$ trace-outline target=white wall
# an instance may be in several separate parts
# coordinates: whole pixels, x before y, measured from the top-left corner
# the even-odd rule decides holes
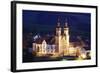
[[[11,54],[10,49],[10,1],[12,0],[0,0],[0,73],[11,73],[10,70],[10,52]],[[83,4],[90,5],[99,5],[100,8],[100,0],[28,0],[26,1],[30,1],[45,2],[60,3],[64,3],[71,4],[69,3],[74,4],[81,4],[85,5]],[[70,73],[99,73],[100,71],[100,67],[96,67],[97,68],[88,68],[74,69],[57,70],[45,71],[39,71],[34,73],[53,73],[51,72],[55,73],[59,72],[60,73],[67,73],[65,72]],[[100,48],[99,50],[100,46],[99,45],[98,51],[100,52]],[[99,13],[100,13],[100,9],[99,8]],[[100,17],[97,19],[100,20]],[[100,38],[100,34],[99,32],[99,36]],[[28,73],[32,73],[34,72],[30,72]],[[100,23],[99,21],[98,25]],[[99,52],[99,56],[100,56],[100,54]],[[100,59],[99,57],[99,61],[100,61]],[[100,14],[99,15],[97,16],[100,16]],[[98,65],[100,66],[100,64]],[[99,26],[100,28],[100,25]],[[100,32],[100,29],[99,30]],[[100,44],[100,41],[99,42]]]

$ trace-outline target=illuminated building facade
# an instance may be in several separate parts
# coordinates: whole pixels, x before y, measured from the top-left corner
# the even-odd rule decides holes
[[[48,41],[46,38],[40,38],[36,39],[34,43],[33,44],[33,48],[35,49],[37,56],[48,56],[48,55],[52,57],[68,56],[81,56],[81,49],[82,47],[81,46],[73,47],[73,43],[69,41],[70,36],[69,35],[69,28],[67,22],[67,20],[65,23],[63,28],[61,28],[61,25],[59,19],[58,20],[56,29],[56,33],[54,37]]]
[[[60,25],[61,25],[59,21],[59,19],[57,24],[56,31],[56,36],[55,37],[56,41],[55,39],[56,48],[57,52],[62,55],[65,54],[67,55],[68,54],[69,42],[69,30],[67,22],[65,22],[65,24],[63,28],[62,29]],[[62,30],[63,29],[63,32]]]

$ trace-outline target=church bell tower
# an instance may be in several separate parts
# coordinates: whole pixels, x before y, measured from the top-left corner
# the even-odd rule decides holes
[[[62,48],[66,51],[64,51],[65,53],[63,54],[68,54],[69,42],[69,30],[67,21],[65,21],[65,24],[63,30],[64,37],[65,39],[63,43],[64,48]]]
[[[58,20],[56,30],[56,42],[55,40],[56,47],[56,51],[60,53],[61,51],[61,28],[60,23],[60,19],[58,17]]]

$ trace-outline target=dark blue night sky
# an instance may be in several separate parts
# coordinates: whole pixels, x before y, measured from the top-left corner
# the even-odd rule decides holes
[[[54,34],[55,32],[55,28],[57,25],[58,16],[60,18],[61,26],[63,27],[66,20],[67,18],[67,22],[69,27],[70,35],[73,36],[82,36],[89,39],[90,37],[90,31],[91,33],[90,28],[91,30],[90,26],[91,28],[90,24],[91,25],[90,21],[91,23],[90,17],[91,19],[91,14],[89,13],[82,13],[66,12],[59,12],[43,11],[37,11],[27,10],[23,10],[23,33],[28,33],[32,32],[34,35],[39,34]]]

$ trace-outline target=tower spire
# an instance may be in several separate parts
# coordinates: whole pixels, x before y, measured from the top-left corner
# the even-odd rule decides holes
[[[60,17],[58,17],[57,26],[58,27],[60,27]]]
[[[60,36],[61,35],[61,31],[60,20],[58,16],[58,18],[56,30],[56,35]]]
[[[65,19],[65,27],[64,25],[65,28],[68,27],[67,19]]]

